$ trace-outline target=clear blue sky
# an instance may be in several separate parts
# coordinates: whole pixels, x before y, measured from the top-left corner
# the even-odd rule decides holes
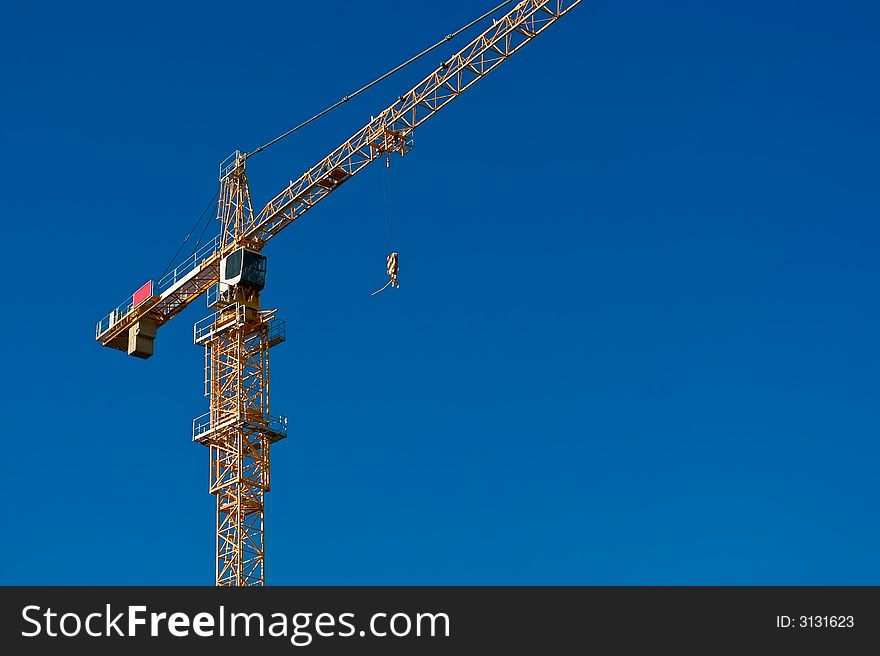
[[[290,415],[290,437],[273,451],[273,491],[268,495],[267,578],[278,584],[880,584],[878,275],[879,11],[873,2],[587,2],[417,131],[413,154],[393,162],[389,205],[401,262],[401,289],[369,297],[384,280],[386,241],[381,166],[363,172],[268,246],[269,280],[263,301],[288,321],[288,342],[273,351],[273,410]],[[94,343],[94,323],[148,278],[158,276],[216,187],[217,164],[233,150],[254,148],[463,24],[494,2],[336,2],[331,9],[255,0],[249,3],[16,3],[5,8],[3,32],[2,178],[8,272],[3,323],[5,444],[2,584],[213,584],[214,498],[208,494],[208,452],[190,441],[190,420],[205,411],[202,350],[192,344],[192,323],[209,313],[200,301],[160,331],[155,358],[143,362]],[[258,207],[440,62],[439,52],[250,162],[251,190]]]

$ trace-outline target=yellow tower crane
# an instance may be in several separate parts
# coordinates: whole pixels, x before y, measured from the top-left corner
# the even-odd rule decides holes
[[[143,359],[151,357],[157,330],[204,293],[214,314],[195,324],[194,341],[205,348],[205,393],[209,400],[209,412],[193,421],[193,440],[210,448],[210,492],[216,496],[216,585],[263,585],[265,580],[264,519],[264,494],[270,490],[270,446],[287,436],[287,418],[271,414],[269,387],[269,349],[285,340],[285,325],[272,310],[261,310],[260,295],[266,280],[266,258],[261,252],[268,241],[369,164],[394,152],[404,156],[411,148],[412,131],[562,17],[582,0],[523,0],[384,111],[271,200],[257,214],[253,212],[245,167],[248,157],[263,149],[265,145],[249,154],[236,151],[220,165],[218,210],[219,236],[156,281],[150,280],[96,325],[96,338],[101,344]]]

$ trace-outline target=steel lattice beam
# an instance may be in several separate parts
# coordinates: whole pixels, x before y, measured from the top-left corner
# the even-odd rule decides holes
[[[510,12],[457,53],[358,132],[310,169],[269,202],[255,218],[252,227],[241,236],[250,243],[263,244],[333,191],[346,180],[386,153],[407,151],[406,141],[412,131],[577,5],[581,0],[527,0],[520,3]]]
[[[269,404],[269,322],[264,313],[240,306],[231,306],[218,314],[216,321],[218,328],[204,344],[206,348],[206,373],[210,410],[210,428],[203,440],[210,449],[210,492],[217,496],[216,585],[262,585],[264,581],[264,494],[270,490],[270,468],[271,420]],[[228,320],[231,314],[238,315],[232,320]]]

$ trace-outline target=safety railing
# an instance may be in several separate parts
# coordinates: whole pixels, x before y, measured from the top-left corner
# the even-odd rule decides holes
[[[216,324],[220,316],[220,312],[216,312],[198,321],[194,324],[193,333],[193,340],[195,344],[199,344],[211,336],[215,329]],[[269,328],[268,340],[270,346],[286,341],[286,321],[277,318],[273,315],[268,318]],[[231,316],[229,321],[224,322],[224,327],[227,327],[232,320]]]
[[[194,343],[198,344],[202,340],[208,337],[211,333],[218,317],[220,313],[214,313],[208,316],[194,324]]]
[[[269,333],[269,342],[270,346],[286,341],[286,321],[272,317],[270,320]]]
[[[218,235],[181,262],[159,280],[156,286],[158,294],[162,294],[188,275],[199,266],[202,262],[210,257],[220,249],[220,236]]]
[[[210,415],[210,411],[200,416],[193,419],[193,440],[196,441],[212,430]],[[288,431],[288,418],[284,415],[269,416],[268,428],[272,432],[282,434],[286,436]]]
[[[200,416],[193,419],[193,440],[194,440],[206,433],[211,429],[210,412],[207,412]]]
[[[133,306],[133,295],[127,298],[124,302],[112,310],[108,315],[97,322],[96,329],[96,338],[111,328],[129,313]]]
[[[288,420],[287,416],[283,415],[278,415],[276,416],[270,416],[269,428],[274,431],[286,435],[288,431]]]
[[[222,181],[233,171],[242,155],[241,151],[236,150],[229,156],[221,162],[219,170],[219,180]]]
[[[211,285],[206,292],[206,303],[209,308],[214,307],[217,303],[219,299],[219,283]]]
[[[220,236],[218,235],[182,261],[159,280],[155,285],[153,291],[153,295],[161,295],[199,267],[203,261],[214,255],[220,249]],[[128,314],[134,306],[134,296],[132,295],[103,318],[96,323],[96,339],[111,328]]]

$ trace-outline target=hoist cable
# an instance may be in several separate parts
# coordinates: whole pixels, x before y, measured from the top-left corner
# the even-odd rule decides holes
[[[210,225],[212,225],[212,221],[207,220],[197,240],[193,246],[192,250],[191,255],[195,255],[196,252],[200,244],[205,233]],[[217,195],[215,194],[215,203],[216,201]],[[210,218],[210,215],[207,216]]]
[[[159,279],[160,280],[171,270],[172,266],[176,263],[179,256],[184,247],[192,235],[201,223],[211,206],[214,205],[219,194],[219,189],[215,193],[183,240],[174,256],[171,259]],[[209,220],[199,237],[197,244],[201,239],[204,234],[205,230],[210,223]]]
[[[389,196],[391,195],[389,191],[389,168],[384,168],[382,175],[383,207],[384,211],[385,225],[386,242],[388,249],[393,247],[391,224],[391,214]]]

